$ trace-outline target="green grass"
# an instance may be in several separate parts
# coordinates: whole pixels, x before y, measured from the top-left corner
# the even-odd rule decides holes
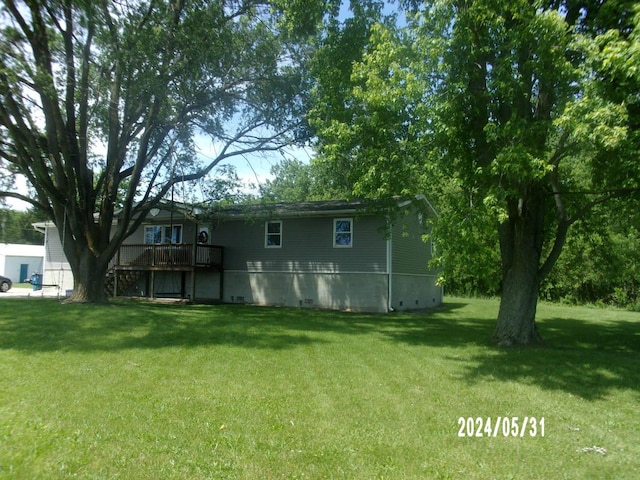
[[[540,305],[539,318],[546,345],[540,348],[500,350],[490,344],[498,302],[490,300],[449,299],[446,307],[430,313],[373,315],[241,306],[194,306],[120,302],[109,306],[63,305],[51,299],[0,299],[0,478],[33,479],[486,479],[636,479],[640,468],[640,313]],[[458,417],[495,417],[545,418],[545,436],[458,438]],[[596,446],[606,449],[606,455],[579,450]]]

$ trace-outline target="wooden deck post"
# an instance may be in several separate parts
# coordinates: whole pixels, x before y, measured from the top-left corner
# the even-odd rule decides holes
[[[194,302],[196,301],[196,280],[198,245],[198,224],[196,221],[195,227],[193,249],[192,253],[191,272],[191,286],[191,301]]]

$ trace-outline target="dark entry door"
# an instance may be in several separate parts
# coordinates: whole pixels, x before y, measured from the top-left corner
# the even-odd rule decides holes
[[[28,270],[29,266],[28,264],[21,264],[20,267],[20,277],[17,282],[22,282],[26,279],[29,278]]]

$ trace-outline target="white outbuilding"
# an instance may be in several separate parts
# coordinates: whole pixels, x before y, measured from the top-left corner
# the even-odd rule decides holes
[[[37,245],[15,244],[2,243],[0,246],[0,275],[10,278],[13,283],[20,283],[30,278],[33,273],[42,273],[44,259],[45,249],[44,245]]]

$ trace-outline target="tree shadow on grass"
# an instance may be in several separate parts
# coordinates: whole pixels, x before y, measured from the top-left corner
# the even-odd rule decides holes
[[[544,318],[538,323],[545,342],[541,345],[525,348],[502,348],[495,346],[491,338],[495,328],[495,319],[489,311],[481,312],[483,316],[471,317],[465,312],[458,311],[466,304],[460,304],[449,308],[439,309],[402,324],[402,328],[390,328],[383,332],[395,341],[416,346],[452,347],[459,346],[461,350],[447,356],[462,369],[464,380],[471,384],[482,382],[517,382],[536,385],[545,390],[563,391],[591,401],[602,398],[614,389],[640,391],[640,321],[627,320],[603,321],[561,317]],[[469,350],[468,346],[480,347]]]
[[[115,351],[123,349],[150,349],[174,347],[193,347],[209,345],[225,345],[252,348],[283,349],[321,343],[340,342],[339,335],[378,335],[383,340],[419,345],[444,346],[461,346],[471,344],[488,344],[492,326],[487,320],[460,319],[456,312],[466,305],[455,303],[416,314],[395,314],[387,315],[241,305],[221,305],[217,306],[164,304],[132,301],[114,302],[108,305],[62,305],[54,300],[36,300],[10,299],[0,303],[0,333],[0,349],[12,349],[35,352],[50,351]]]
[[[11,299],[0,304],[0,334],[0,349],[12,349],[37,352],[48,351],[104,351],[126,349],[148,349],[174,347],[194,347],[208,345],[228,345],[255,348],[283,349],[312,344],[339,341],[339,335],[381,334],[382,338],[418,344],[427,343],[433,345],[460,345],[478,342],[488,331],[484,325],[465,319],[463,329],[455,318],[432,317],[432,313],[387,315],[240,305],[223,305],[215,306],[166,304],[129,301],[112,303],[108,305],[63,305],[54,300],[42,299],[31,300]],[[464,304],[450,304],[436,312],[450,314]]]
[[[466,359],[465,378],[471,383],[487,381],[517,381],[521,383],[537,385],[543,389],[564,391],[588,400],[603,399],[611,390],[629,390],[640,391],[640,322],[620,320],[600,323],[568,318],[552,318],[541,321],[541,329],[545,339],[544,344],[538,347],[505,349],[493,348],[490,354],[479,354]]]
[[[80,305],[60,305],[57,301],[12,299],[0,301],[0,349],[13,349],[29,352],[64,351],[114,351],[128,349],[152,349],[217,345],[279,350],[342,341],[344,335],[374,335],[381,341],[421,348],[431,347],[462,369],[464,382],[472,383],[488,381],[516,381],[539,386],[544,389],[564,391],[591,400],[601,398],[614,389],[640,390],[640,323],[632,321],[590,321],[568,318],[549,318],[540,322],[546,344],[535,348],[498,349],[490,342],[495,324],[493,309],[470,309],[466,303],[449,303],[439,308],[425,312],[378,315],[284,308],[229,305],[217,306],[187,306],[132,302],[116,303],[106,306]],[[440,348],[455,349],[449,353]]]
[[[495,327],[495,321],[492,317],[470,316],[465,312],[460,311],[467,305],[463,303],[448,303],[437,308],[413,313],[402,313],[388,316],[386,320],[379,326],[380,332],[395,342],[418,346],[423,345],[438,347],[462,347],[470,345],[491,346],[491,336]]]
[[[267,312],[257,315],[249,311],[249,307],[242,307],[236,312],[226,307],[185,306],[135,302],[114,303],[107,305],[61,305],[56,301],[38,300],[40,308],[35,312],[32,307],[14,309],[13,316],[0,315],[0,349],[13,349],[30,352],[63,351],[114,351],[128,349],[155,349],[177,347],[194,347],[210,345],[223,345],[280,350],[323,341],[301,332],[297,332],[278,327],[278,321],[271,327],[263,319]],[[24,306],[13,303],[18,307]]]

